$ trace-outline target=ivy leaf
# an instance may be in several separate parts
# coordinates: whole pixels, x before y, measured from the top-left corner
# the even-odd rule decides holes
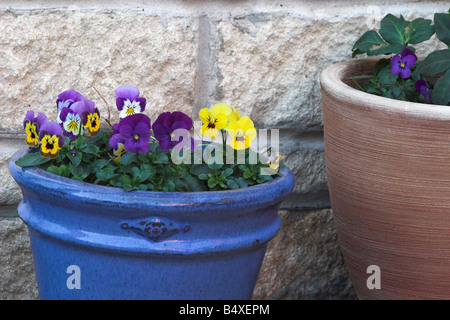
[[[448,70],[445,74],[445,75],[439,78],[436,82],[434,87],[432,99],[434,104],[443,105],[448,105],[450,101],[450,70]]]
[[[359,54],[366,53],[369,55],[372,55],[372,51],[375,50],[382,48],[388,45],[379,35],[376,31],[372,30],[365,33],[357,40],[352,49],[353,52],[352,56],[354,57]]]
[[[443,42],[448,46],[450,47],[450,14],[446,13],[436,13],[434,16],[435,29],[437,38]]]
[[[402,15],[398,18],[391,14],[387,14],[382,20],[380,24],[380,28],[379,32],[382,37],[386,41],[390,44],[395,44],[402,45],[406,44],[406,39],[405,32],[408,25],[408,22],[404,19]]]
[[[439,73],[444,72],[450,68],[450,49],[445,49],[441,50],[435,51],[431,53],[421,62],[417,66],[416,70],[419,74],[434,75]]]
[[[48,158],[41,156],[39,152],[33,152],[27,154],[21,158],[16,161],[15,164],[21,167],[29,167],[38,166],[47,162],[51,160],[51,158]]]
[[[417,44],[424,41],[429,40],[434,33],[436,29],[431,24],[432,21],[428,19],[418,18],[408,24],[405,31],[405,42],[412,44]]]

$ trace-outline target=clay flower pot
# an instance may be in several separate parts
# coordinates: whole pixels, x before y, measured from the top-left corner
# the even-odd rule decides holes
[[[231,299],[250,299],[252,294],[268,243],[280,229],[281,221],[278,212],[279,206],[292,190],[295,178],[289,169],[282,169],[283,176],[266,183],[232,191],[186,192],[162,192],[140,191],[126,192],[119,188],[102,186],[76,181],[52,174],[35,167],[23,168],[17,166],[14,162],[28,151],[24,150],[15,154],[9,162],[9,170],[22,189],[23,199],[17,211],[29,229],[40,299]]]
[[[327,68],[322,74],[321,79],[323,110],[326,170],[332,207],[341,249],[355,289],[361,299],[450,299],[450,108],[446,106],[431,105],[399,101],[365,93],[352,87],[352,77],[371,73],[377,58],[369,58],[340,63]],[[376,274],[379,288],[372,286]]]

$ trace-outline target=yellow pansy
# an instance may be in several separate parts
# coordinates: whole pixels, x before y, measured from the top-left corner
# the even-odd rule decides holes
[[[267,163],[272,170],[277,170],[279,166],[280,162],[284,157],[280,155],[273,155],[275,156],[271,156],[267,162]]]
[[[201,131],[202,135],[210,137],[214,139],[218,134],[218,130],[223,129],[227,126],[228,122],[228,116],[232,111],[228,105],[224,104],[217,104],[210,108],[204,108],[200,110],[199,115],[200,119],[203,123]]]
[[[36,126],[35,124],[29,121],[26,123],[25,130],[27,136],[26,137],[26,144],[32,147],[38,147],[39,143],[39,141]]]
[[[96,136],[100,128],[99,114],[95,112],[93,113],[89,113],[87,116],[87,120],[85,126],[88,130],[89,135],[92,136]]]
[[[230,107],[233,109],[231,113],[227,116],[229,124],[236,121],[239,121],[240,117],[240,112],[233,106]]]
[[[122,155],[126,153],[125,148],[123,143],[118,143],[117,145],[117,149],[113,151],[113,152],[115,156],[114,160],[117,162],[119,162]]]
[[[46,134],[41,140],[41,145],[40,154],[44,157],[50,157],[51,159],[55,159],[58,155],[58,151],[61,149],[59,141],[59,138],[55,135],[49,136],[51,135]]]
[[[229,123],[228,130],[229,136],[231,137],[231,141],[229,142],[232,147],[237,150],[245,149],[249,148],[253,140],[256,136],[256,130],[252,121],[249,117],[242,117],[237,121]]]

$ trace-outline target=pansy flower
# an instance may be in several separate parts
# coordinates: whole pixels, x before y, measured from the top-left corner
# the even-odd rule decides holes
[[[174,131],[178,129],[183,129],[189,131],[192,127],[193,123],[191,118],[185,114],[181,112],[165,112],[159,115],[159,116],[153,124],[152,127],[155,138],[159,141],[160,148],[164,151],[168,151],[173,148],[181,142],[171,140],[175,136]],[[186,142],[182,143],[186,145]]]
[[[150,129],[151,129],[150,118],[143,114],[133,114],[122,119],[116,128],[116,133],[110,136],[109,145],[116,150],[119,150],[119,143],[123,144],[125,152],[146,153],[149,151]]]
[[[199,113],[199,117],[203,124],[201,130],[201,134],[205,136],[211,137],[213,140],[218,134],[218,130],[224,129],[228,123],[228,117],[232,111],[230,107],[226,104],[217,104],[210,108],[205,108],[201,109]]]
[[[40,129],[39,138],[41,143],[40,154],[44,157],[49,157],[53,159],[57,157],[59,150],[65,145],[65,141],[62,135],[62,130],[61,125],[56,122],[47,122],[42,125]]]
[[[418,80],[415,84],[415,89],[423,96],[424,96],[427,101],[430,102],[429,87],[428,83],[424,80]]]
[[[61,112],[64,107],[70,108],[69,107],[74,103],[83,100],[84,98],[80,93],[74,90],[68,90],[59,94],[57,100],[56,99],[57,109],[57,120],[58,124],[63,122],[60,117]]]
[[[81,115],[76,112],[77,111],[69,107],[63,107],[60,114],[60,118],[62,122],[61,125],[63,129],[63,134],[68,137],[72,140],[76,140],[78,137],[78,135],[84,135],[84,130],[82,122]]]
[[[228,130],[228,133],[231,138],[230,144],[234,149],[238,150],[245,149],[249,148],[253,140],[256,136],[256,130],[252,121],[249,117],[242,117],[237,121],[230,123]]]
[[[409,78],[411,75],[411,69],[415,64],[416,60],[417,62],[417,57],[412,50],[406,48],[402,51],[401,55],[402,56],[396,55],[391,59],[391,72],[395,75],[399,76],[402,78]]]
[[[81,122],[86,129],[90,136],[96,136],[100,128],[100,114],[99,110],[95,107],[95,103],[89,100],[85,99],[75,103],[70,107],[76,114],[80,115]]]
[[[130,85],[127,85],[119,87],[115,90],[116,100],[116,105],[119,111],[120,111],[119,115],[120,119],[122,119],[130,115],[143,112],[145,109],[146,103],[146,99],[142,97],[139,97],[140,93],[136,87]]]
[[[124,145],[124,139],[119,133],[119,123],[117,123],[112,126],[112,131],[110,135],[109,145],[113,148],[114,158],[115,162],[119,162],[122,155],[126,153]],[[112,137],[117,136],[114,138]]]
[[[26,142],[29,146],[37,148],[39,145],[39,132],[42,125],[48,120],[45,114],[39,112],[35,118],[35,112],[30,110],[26,114],[23,124],[26,134]]]

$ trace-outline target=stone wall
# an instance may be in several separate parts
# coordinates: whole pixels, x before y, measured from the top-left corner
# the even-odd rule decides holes
[[[407,18],[422,17],[431,18],[434,12],[448,10],[448,1],[268,1],[167,1],[145,0],[74,1],[70,3],[52,0],[45,1],[5,0],[0,3],[0,102],[0,173],[2,180],[0,187],[0,299],[38,299],[33,270],[33,265],[26,229],[16,213],[16,207],[21,198],[20,190],[9,174],[6,163],[14,151],[24,147],[22,121],[26,111],[32,109],[46,113],[50,119],[56,116],[56,97],[62,90],[75,89],[96,103],[104,115],[107,108],[96,92],[95,87],[114,107],[114,88],[125,83],[135,85],[147,99],[146,112],[153,120],[159,112],[180,110],[197,119],[199,110],[219,102],[232,104],[254,120],[257,128],[280,129],[280,149],[296,177],[296,186],[293,194],[284,202],[282,211],[283,227],[270,246],[254,293],[254,299],[355,299],[340,252],[329,203],[324,161],[323,138],[319,77],[322,70],[332,64],[351,58],[351,47],[358,37],[388,13],[402,14]],[[436,48],[436,41],[430,39],[418,53],[424,53]]]

